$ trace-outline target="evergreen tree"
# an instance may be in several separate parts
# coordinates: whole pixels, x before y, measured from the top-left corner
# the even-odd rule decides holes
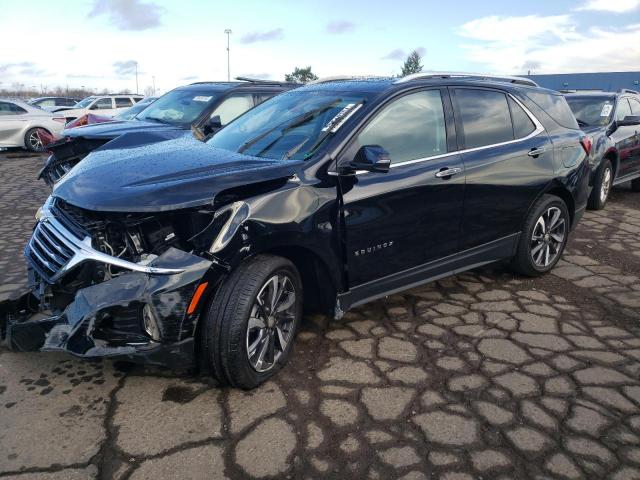
[[[295,83],[307,83],[314,80],[316,80],[319,78],[312,72],[311,66],[304,68],[296,67],[294,71],[289,74],[285,74],[285,81]]]
[[[421,72],[423,67],[420,62],[421,62],[421,57],[419,53],[414,49],[409,55],[405,61],[402,69],[401,76],[403,77],[415,73]]]

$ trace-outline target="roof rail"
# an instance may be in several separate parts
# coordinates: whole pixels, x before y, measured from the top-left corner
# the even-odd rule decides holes
[[[439,78],[443,79],[454,78],[464,78],[499,81],[530,86],[539,87],[539,85],[533,80],[523,77],[486,74],[459,72],[419,72],[421,73],[410,74],[395,81],[394,83],[404,83],[415,80],[422,79],[434,79]]]
[[[639,94],[639,92],[634,90],[625,88],[621,88],[619,91],[619,93],[624,93]]]
[[[257,79],[248,77],[238,76],[239,77],[235,77],[235,80],[252,83],[261,84],[268,84],[272,85],[275,84],[277,85],[285,83],[291,83],[289,82],[283,82],[275,80],[261,79]]]
[[[317,84],[326,83],[334,81],[347,80],[352,80],[356,78],[354,76],[344,75],[336,75],[338,76],[333,76],[323,77],[309,82],[306,84]]]
[[[321,78],[309,82],[306,84],[317,84],[326,83],[334,81],[362,80],[379,79],[386,79],[389,77],[379,76],[364,76],[342,75],[338,75],[336,76],[330,76]]]

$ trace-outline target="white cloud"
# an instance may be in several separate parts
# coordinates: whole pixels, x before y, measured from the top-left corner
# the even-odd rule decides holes
[[[589,0],[577,8],[578,11],[585,10],[600,11],[604,11],[616,13],[623,13],[632,11],[640,7],[640,0]]]
[[[637,60],[640,56],[640,24],[614,29],[608,29],[596,27],[578,31],[572,17],[567,15],[553,16],[542,16],[533,15],[518,17],[505,17],[493,16],[476,19],[461,26],[459,33],[463,36],[476,41],[472,44],[461,45],[469,59],[481,65],[493,73],[524,73],[531,68],[536,73],[549,73],[632,70],[637,68]]]

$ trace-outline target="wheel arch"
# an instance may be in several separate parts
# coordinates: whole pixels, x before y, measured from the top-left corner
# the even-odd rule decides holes
[[[571,226],[573,229],[576,214],[575,207],[576,202],[572,194],[561,182],[556,179],[549,183],[546,188],[541,191],[531,202],[527,211],[527,215],[540,199],[546,194],[552,195],[558,197],[564,201],[569,212]],[[525,215],[521,225],[521,231],[524,230],[526,219],[526,215]]]
[[[614,181],[617,175],[619,166],[619,156],[617,151],[615,148],[611,148],[603,155],[603,159],[607,159],[611,162],[613,170],[613,176],[612,181]]]
[[[304,311],[308,313],[321,313],[333,315],[339,286],[331,274],[329,266],[318,253],[307,247],[296,245],[280,245],[266,248],[256,254],[269,254],[286,258],[294,264],[300,274],[303,286]]]

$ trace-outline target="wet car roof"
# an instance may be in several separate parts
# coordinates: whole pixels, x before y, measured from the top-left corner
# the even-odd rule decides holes
[[[245,82],[233,82],[229,83],[225,82],[200,82],[192,84],[178,87],[174,90],[208,90],[223,91],[242,85],[247,83]]]

